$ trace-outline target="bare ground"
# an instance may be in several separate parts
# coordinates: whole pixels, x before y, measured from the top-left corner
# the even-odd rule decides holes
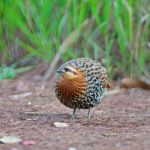
[[[72,110],[62,105],[55,96],[54,89],[54,80],[52,80],[48,83],[44,83],[32,81],[12,80],[14,81],[0,81],[0,137],[7,135],[17,135],[26,140],[31,140],[35,142],[35,144],[26,146],[20,143],[16,144],[0,144],[0,150],[48,150],[46,149],[59,150],[75,150],[120,150],[150,150],[150,91],[138,89],[127,90],[126,92],[107,96],[103,102],[92,110],[91,119],[87,119],[84,115],[88,112],[85,110],[81,110],[77,112],[77,119],[73,121],[70,117]],[[66,122],[69,126],[65,128],[59,128],[54,126],[54,122]]]

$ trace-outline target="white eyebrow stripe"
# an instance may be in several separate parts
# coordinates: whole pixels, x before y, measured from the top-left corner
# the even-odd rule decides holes
[[[70,66],[66,66],[66,68],[67,68],[73,72],[76,72],[76,70]]]

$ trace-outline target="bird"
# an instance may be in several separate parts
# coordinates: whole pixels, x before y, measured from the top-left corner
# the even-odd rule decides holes
[[[101,62],[94,60],[90,58],[78,58],[76,59],[70,60],[61,65],[60,66],[56,71],[56,77],[55,92],[57,97],[60,101],[61,103],[70,108],[73,109],[72,118],[76,119],[76,114],[75,114],[77,109],[88,109],[87,117],[90,118],[91,114],[90,111],[92,107],[94,107],[100,103],[104,98],[106,96],[107,90],[110,86],[110,85],[107,79],[107,75],[105,67],[102,66]]]

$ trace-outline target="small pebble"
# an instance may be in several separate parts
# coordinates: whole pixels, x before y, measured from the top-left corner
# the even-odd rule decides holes
[[[67,150],[77,150],[77,149],[73,147],[69,147],[69,149]]]
[[[66,123],[60,122],[54,122],[54,126],[57,127],[62,127],[62,128],[70,126]]]
[[[33,103],[30,102],[28,102],[27,105],[29,106]]]

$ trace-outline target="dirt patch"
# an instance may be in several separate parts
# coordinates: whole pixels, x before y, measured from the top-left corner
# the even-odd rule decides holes
[[[124,93],[107,96],[105,100],[98,106],[92,109],[91,120],[85,117],[87,110],[79,110],[77,113],[77,120],[72,120],[70,116],[72,110],[62,105],[55,96],[54,89],[54,80],[52,80],[48,83],[43,83],[35,81],[15,80],[13,81],[0,81],[0,136],[9,135],[17,135],[26,140],[33,140],[36,144],[28,146],[24,146],[23,144],[0,144],[0,149],[5,150],[13,150],[11,149],[20,150],[24,149],[33,150],[40,150],[53,149],[70,150],[74,148],[77,150],[98,150],[100,149],[115,150],[119,149],[124,150],[149,150],[150,144],[150,91],[136,89],[128,90]],[[54,126],[54,122],[66,122],[69,126],[65,128],[59,128]]]

